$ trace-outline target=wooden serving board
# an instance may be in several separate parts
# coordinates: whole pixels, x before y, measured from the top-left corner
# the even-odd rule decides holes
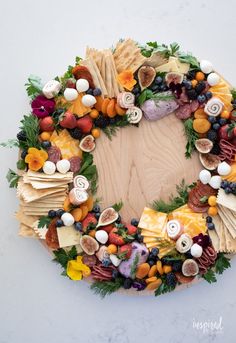
[[[194,152],[192,158],[187,160],[185,157],[185,151],[186,139],[184,132],[183,123],[173,114],[154,122],[143,119],[138,127],[133,127],[121,128],[111,142],[103,133],[97,141],[97,145],[94,154],[94,160],[98,170],[99,179],[97,196],[102,198],[101,204],[103,208],[109,206],[122,200],[124,205],[121,211],[122,218],[127,221],[134,217],[139,219],[144,207],[150,205],[153,200],[162,198],[167,201],[171,193],[175,194],[176,186],[183,179],[189,184],[197,180],[199,172],[202,168],[199,160],[198,153]]]

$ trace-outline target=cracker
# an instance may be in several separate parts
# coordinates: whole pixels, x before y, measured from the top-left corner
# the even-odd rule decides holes
[[[213,246],[216,251],[219,252],[220,240],[218,236],[216,231],[214,230],[209,230],[208,233],[211,239],[212,243]]]
[[[236,199],[235,195],[231,194],[226,194],[223,189],[219,189],[217,197],[217,202],[218,204],[223,206],[235,212],[236,212]]]
[[[38,225],[39,221],[38,223],[38,220],[34,223],[33,228],[33,229],[40,239],[44,239],[42,240],[46,239],[46,234],[48,230],[48,229],[45,225],[43,228],[39,228]]]
[[[25,226],[33,227],[34,222],[37,220],[38,220],[38,216],[26,216],[23,211],[21,206],[18,211],[19,212],[16,212],[15,216],[17,220],[21,223],[27,225]]]
[[[222,212],[222,207],[220,206],[218,206],[218,211],[219,215],[221,218],[225,227],[226,226],[227,230],[228,229],[230,233],[233,238],[236,238],[236,234],[235,225],[233,222],[232,223],[228,214],[227,216],[224,210]]]
[[[31,184],[34,189],[46,189],[58,187],[65,186],[67,186],[67,182],[42,182],[32,181]]]
[[[73,172],[68,172],[64,174],[57,172],[51,175],[47,175],[43,173],[36,172],[29,170],[28,169],[27,176],[29,178],[34,178],[36,180],[63,180],[68,179],[73,180]]]
[[[30,227],[22,223],[21,222],[20,227],[18,234],[23,237],[35,238],[38,239],[38,235],[37,234],[32,228],[33,227]]]

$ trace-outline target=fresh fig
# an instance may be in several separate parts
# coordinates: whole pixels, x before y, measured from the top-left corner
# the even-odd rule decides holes
[[[89,255],[94,255],[95,253],[99,248],[99,243],[92,237],[88,235],[83,235],[80,239],[80,243],[81,247],[86,254]]]
[[[197,139],[195,142],[195,146],[197,150],[201,153],[208,153],[212,150],[213,146],[213,142],[210,140],[206,138],[200,138],[202,139]]]
[[[142,90],[150,86],[154,80],[156,75],[156,72],[154,68],[150,66],[142,66],[138,71],[138,78],[140,86]]]
[[[210,170],[215,170],[218,166],[218,165],[221,161],[219,157],[216,155],[209,153],[204,154],[200,153],[199,156],[201,162],[205,169]]]
[[[183,82],[183,74],[178,72],[168,72],[165,77],[165,80],[168,86],[171,84],[169,83],[180,84]]]
[[[109,207],[105,209],[104,209],[101,214],[99,218],[99,219],[97,227],[101,226],[105,226],[110,224],[117,220],[119,216],[118,212],[117,212],[113,209],[115,208]]]
[[[196,261],[192,259],[186,259],[183,264],[182,267],[182,271],[183,275],[189,277],[197,275],[199,271],[199,267]]]
[[[94,150],[96,146],[94,137],[92,135],[88,135],[84,137],[81,141],[79,145],[80,149],[85,152],[90,152]]]

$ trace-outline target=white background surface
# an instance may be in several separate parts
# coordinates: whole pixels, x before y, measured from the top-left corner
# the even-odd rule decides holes
[[[236,336],[234,327],[236,310],[236,263],[212,286],[204,282],[188,290],[160,297],[127,297],[117,294],[102,300],[92,294],[85,283],[74,283],[60,276],[60,268],[51,262],[49,257],[43,247],[35,241],[19,238],[17,234],[17,224],[13,217],[17,204],[14,190],[9,190],[5,178],[8,167],[14,168],[17,155],[17,151],[1,150],[1,195],[0,256],[0,343],[46,342],[55,343],[120,343],[165,342],[169,343],[188,342],[235,342]],[[199,1],[161,1],[157,0],[141,1],[81,1],[77,0],[63,1],[1,1],[0,14],[0,40],[1,44],[0,67],[1,120],[0,125],[0,141],[15,137],[21,116],[29,110],[27,97],[23,86],[28,75],[32,73],[41,76],[44,81],[64,72],[67,65],[73,63],[75,55],[83,55],[87,43],[90,47],[105,48],[111,46],[118,38],[130,36],[141,42],[156,40],[167,43],[178,41],[184,50],[191,51],[198,56],[211,60],[217,69],[232,83],[236,84],[235,51],[235,16],[236,4],[234,0],[222,1],[217,0]],[[211,331],[205,334],[193,328],[193,321],[219,321],[222,316],[222,334]]]

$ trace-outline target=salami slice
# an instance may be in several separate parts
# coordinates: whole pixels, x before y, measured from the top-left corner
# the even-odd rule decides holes
[[[59,148],[55,146],[52,146],[48,149],[47,150],[48,156],[48,160],[54,163],[57,163],[61,158],[61,152]]]
[[[196,111],[199,107],[199,102],[197,100],[193,100],[190,104],[191,111],[192,113]]]
[[[190,104],[186,104],[181,106],[175,111],[175,113],[178,119],[186,119],[190,117],[192,112],[191,109],[191,108]]]
[[[223,139],[221,139],[219,144],[221,151],[219,156],[221,160],[222,161],[226,160],[230,162],[234,161],[236,152],[236,146],[231,143]]]
[[[46,234],[46,242],[48,246],[49,247],[54,250],[58,249],[59,247],[58,234],[57,236],[56,221],[58,219],[53,219],[49,225],[48,230]]]
[[[70,170],[75,173],[76,171],[77,173],[80,169],[81,163],[81,159],[79,157],[75,156],[73,158],[72,156],[69,160],[70,164]]]
[[[97,262],[97,259],[95,255],[90,255],[84,254],[82,258],[83,263],[90,267],[90,268],[95,266]]]

